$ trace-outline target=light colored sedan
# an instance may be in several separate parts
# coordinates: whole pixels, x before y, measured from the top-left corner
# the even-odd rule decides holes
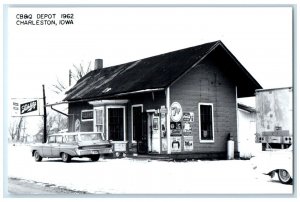
[[[293,150],[291,145],[288,149],[276,149],[267,151],[263,151],[261,152],[251,159],[251,160],[255,170],[256,169],[260,172],[264,174],[268,175],[273,178],[277,173],[279,179],[281,183],[286,184],[291,184],[293,180]]]
[[[31,147],[31,151],[32,155],[36,161],[42,161],[42,158],[61,158],[63,162],[70,162],[72,157],[87,157],[94,161],[98,161],[100,157],[100,154],[112,154],[112,145],[106,139],[105,141],[102,133],[90,132],[78,132],[76,133],[61,133],[49,135],[46,143],[33,144]]]

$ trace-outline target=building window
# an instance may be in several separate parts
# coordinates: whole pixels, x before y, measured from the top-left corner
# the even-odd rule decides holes
[[[199,136],[200,142],[214,142],[214,125],[213,108],[213,104],[211,103],[199,103],[198,110],[199,108]]]
[[[107,126],[106,130],[107,132],[107,137],[109,140],[118,141],[125,141],[125,106],[109,106],[106,108]]]
[[[98,107],[94,109],[95,120],[94,121],[94,131],[99,132],[104,133],[104,108],[102,107]]]
[[[131,110],[132,116],[132,142],[136,142],[141,137],[142,133],[142,119],[143,105],[141,104],[137,105],[132,105],[132,112]]]
[[[82,110],[81,115],[81,120],[84,121],[93,121],[93,110]]]

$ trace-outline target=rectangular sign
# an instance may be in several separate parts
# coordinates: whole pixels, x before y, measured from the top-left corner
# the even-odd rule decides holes
[[[171,137],[171,152],[181,152],[182,145],[181,141],[181,137]]]
[[[184,136],[184,151],[192,151],[193,149],[193,136]]]
[[[29,113],[35,111],[37,111],[37,100],[35,100],[33,101],[21,104],[20,107],[20,112],[21,116],[23,114]]]
[[[194,122],[194,113],[192,112],[183,112],[183,117],[182,118],[184,122]]]
[[[42,115],[40,112],[40,107],[39,107],[42,103],[42,99],[36,98],[38,99],[27,99],[23,98],[25,99],[12,99],[10,110],[12,116],[38,116]]]

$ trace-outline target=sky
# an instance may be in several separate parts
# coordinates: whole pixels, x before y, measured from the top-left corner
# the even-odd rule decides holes
[[[9,91],[11,97],[34,97],[42,95],[42,84],[46,84],[46,94],[51,95],[50,89],[51,85],[56,83],[57,78],[67,83],[69,69],[80,65],[87,66],[90,61],[93,63],[95,59],[100,58],[104,60],[104,66],[106,67],[140,59],[167,52],[198,45],[212,41],[221,40],[252,75],[264,88],[286,87],[292,85],[292,8],[251,7],[238,8],[216,7],[211,8],[203,7],[178,8],[164,7],[140,8],[116,7],[92,7],[90,8],[9,8],[8,19],[8,57]],[[31,14],[34,20],[41,14],[56,14],[56,21],[60,18],[61,14],[73,14],[73,25],[16,25],[19,14]]]
[[[217,40],[221,40],[256,80],[260,83],[263,88],[274,88],[292,86],[292,43],[292,8],[288,7],[158,7],[99,7],[31,8],[9,7],[8,12],[7,26],[8,30],[7,65],[6,69],[8,77],[7,89],[10,98],[31,98],[42,97],[42,85],[44,84],[46,88],[47,103],[53,103],[63,99],[54,94],[51,89],[58,79],[67,84],[68,80],[68,70],[80,65],[86,66],[98,58],[103,59],[105,67],[124,63]],[[54,13],[57,25],[17,25],[26,19],[22,15],[32,16],[32,20],[53,20]],[[60,25],[61,14],[71,14],[73,25]],[[245,104],[253,105],[255,99],[246,99]]]

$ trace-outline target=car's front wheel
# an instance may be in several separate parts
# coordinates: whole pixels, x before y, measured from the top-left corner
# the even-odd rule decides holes
[[[71,160],[71,156],[70,155],[66,153],[62,153],[61,156],[63,162],[70,162]]]
[[[98,161],[100,157],[100,155],[97,155],[90,157],[91,161]]]
[[[278,177],[281,183],[286,184],[290,184],[292,181],[292,179],[289,173],[287,173],[289,172],[283,169],[279,169],[278,172]]]
[[[34,157],[35,161],[39,162],[42,161],[42,158],[36,150],[34,153]]]

